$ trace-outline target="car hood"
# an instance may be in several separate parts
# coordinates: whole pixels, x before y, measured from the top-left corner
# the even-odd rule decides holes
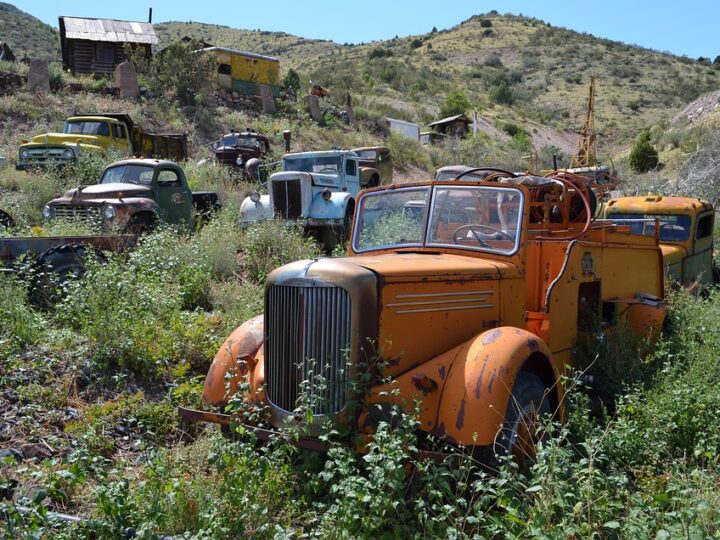
[[[339,174],[321,173],[311,173],[299,171],[283,171],[272,174],[269,181],[285,181],[295,179],[310,179],[313,185],[329,187],[340,187],[340,179]]]
[[[152,192],[151,188],[147,186],[143,186],[130,183],[110,183],[106,184],[97,184],[71,189],[62,197],[52,202],[67,202],[81,200],[114,199],[124,198],[145,197],[149,196]]]
[[[97,137],[90,135],[55,133],[46,133],[48,134],[39,135],[32,138],[32,144],[92,144],[97,142]]]

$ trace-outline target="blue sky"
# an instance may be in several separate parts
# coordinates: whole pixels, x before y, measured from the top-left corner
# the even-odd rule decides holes
[[[58,16],[63,15],[147,21],[148,7],[153,6],[153,22],[178,21],[195,21],[241,28],[282,31],[308,38],[328,39],[341,43],[358,43],[428,32],[434,25],[439,29],[448,28],[475,14],[496,10],[501,13],[523,14],[541,19],[552,24],[602,37],[695,58],[702,56],[713,59],[720,54],[720,32],[716,29],[720,18],[720,0],[599,0],[594,1],[566,0],[508,0],[491,2],[482,0],[366,0],[362,2],[337,0],[215,0],[210,2],[169,0],[89,2],[85,0],[16,0],[13,4],[56,28]]]

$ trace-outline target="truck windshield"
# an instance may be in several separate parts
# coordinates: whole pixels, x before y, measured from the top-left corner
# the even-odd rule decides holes
[[[676,242],[684,242],[690,237],[691,217],[686,215],[633,214],[617,213],[608,214],[608,219],[624,224],[630,224],[631,232],[638,234],[649,236],[655,236],[655,219],[659,220],[659,236],[661,241]],[[632,222],[637,220],[637,224]]]
[[[65,123],[63,132],[67,134],[97,135],[104,136],[109,136],[109,128],[107,122],[87,121],[70,121]]]
[[[338,173],[342,168],[342,157],[339,155],[331,155],[327,156],[296,156],[283,158],[283,171],[297,171],[313,173]]]
[[[519,189],[461,185],[456,186],[436,186],[405,188],[367,193],[361,198],[357,215],[353,244],[357,252],[417,246],[437,246],[493,252],[509,255],[518,249],[523,211],[523,194]]]
[[[101,184],[118,183],[130,183],[142,185],[150,185],[152,181],[155,168],[141,165],[118,165],[107,168],[104,172],[100,182]]]

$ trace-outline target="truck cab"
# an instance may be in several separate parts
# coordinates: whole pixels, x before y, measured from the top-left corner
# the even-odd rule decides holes
[[[535,415],[543,411],[563,417],[563,372],[574,363],[573,354],[580,336],[624,324],[644,334],[657,331],[665,316],[662,256],[656,238],[634,234],[628,226],[594,220],[585,186],[561,177],[545,178],[509,173],[489,181],[468,180],[436,181],[389,186],[363,191],[358,198],[347,257],[298,261],[274,270],[265,283],[265,314],[247,321],[230,335],[213,360],[203,391],[207,411],[179,410],[183,418],[229,424],[231,416],[217,411],[232,400],[240,405],[233,418],[264,439],[291,425],[302,430],[299,445],[318,449],[319,426],[326,422],[357,435],[356,442],[372,434],[380,422],[392,422],[393,405],[407,409],[420,402],[419,429],[451,445],[489,447],[501,453],[521,451],[531,442]],[[310,408],[312,420],[297,411]],[[261,411],[252,418],[247,411]]]
[[[635,233],[652,236],[658,235],[663,255],[665,270],[668,276],[675,282],[685,285],[696,283],[700,285],[708,285],[716,282],[715,270],[713,264],[713,239],[715,210],[709,202],[693,198],[653,195],[610,199],[605,207],[604,214],[606,218],[617,223],[626,223]]]
[[[62,196],[49,201],[43,209],[43,218],[48,219],[79,220],[107,231],[118,231],[134,233],[147,232],[160,223],[178,224],[191,228],[195,225],[195,211],[208,211],[218,206],[217,194],[208,192],[191,192],[184,171],[177,163],[165,160],[143,159],[116,161],[105,169],[98,184],[71,189]]]
[[[279,219],[289,225],[297,225],[318,233],[326,248],[332,244],[336,232],[346,230],[350,224],[355,205],[355,199],[361,188],[360,156],[350,150],[330,150],[314,152],[292,153],[283,156],[281,172],[272,174],[268,181],[268,194],[253,193],[243,201],[240,211],[240,224],[245,227],[257,221]]]

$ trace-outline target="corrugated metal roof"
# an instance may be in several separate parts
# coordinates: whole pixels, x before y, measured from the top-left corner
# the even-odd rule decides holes
[[[60,17],[64,24],[65,30],[65,37],[69,39],[80,39],[94,41],[128,43],[157,44],[158,40],[151,23],[102,19],[70,17]]]
[[[195,52],[204,51],[220,51],[232,54],[250,57],[275,62],[279,62],[279,59],[269,56],[243,51],[238,50],[224,47],[211,46],[201,49]]]
[[[438,120],[427,125],[432,126],[440,125],[457,121],[460,121],[464,123],[470,123],[471,121],[463,114],[457,115]]]

